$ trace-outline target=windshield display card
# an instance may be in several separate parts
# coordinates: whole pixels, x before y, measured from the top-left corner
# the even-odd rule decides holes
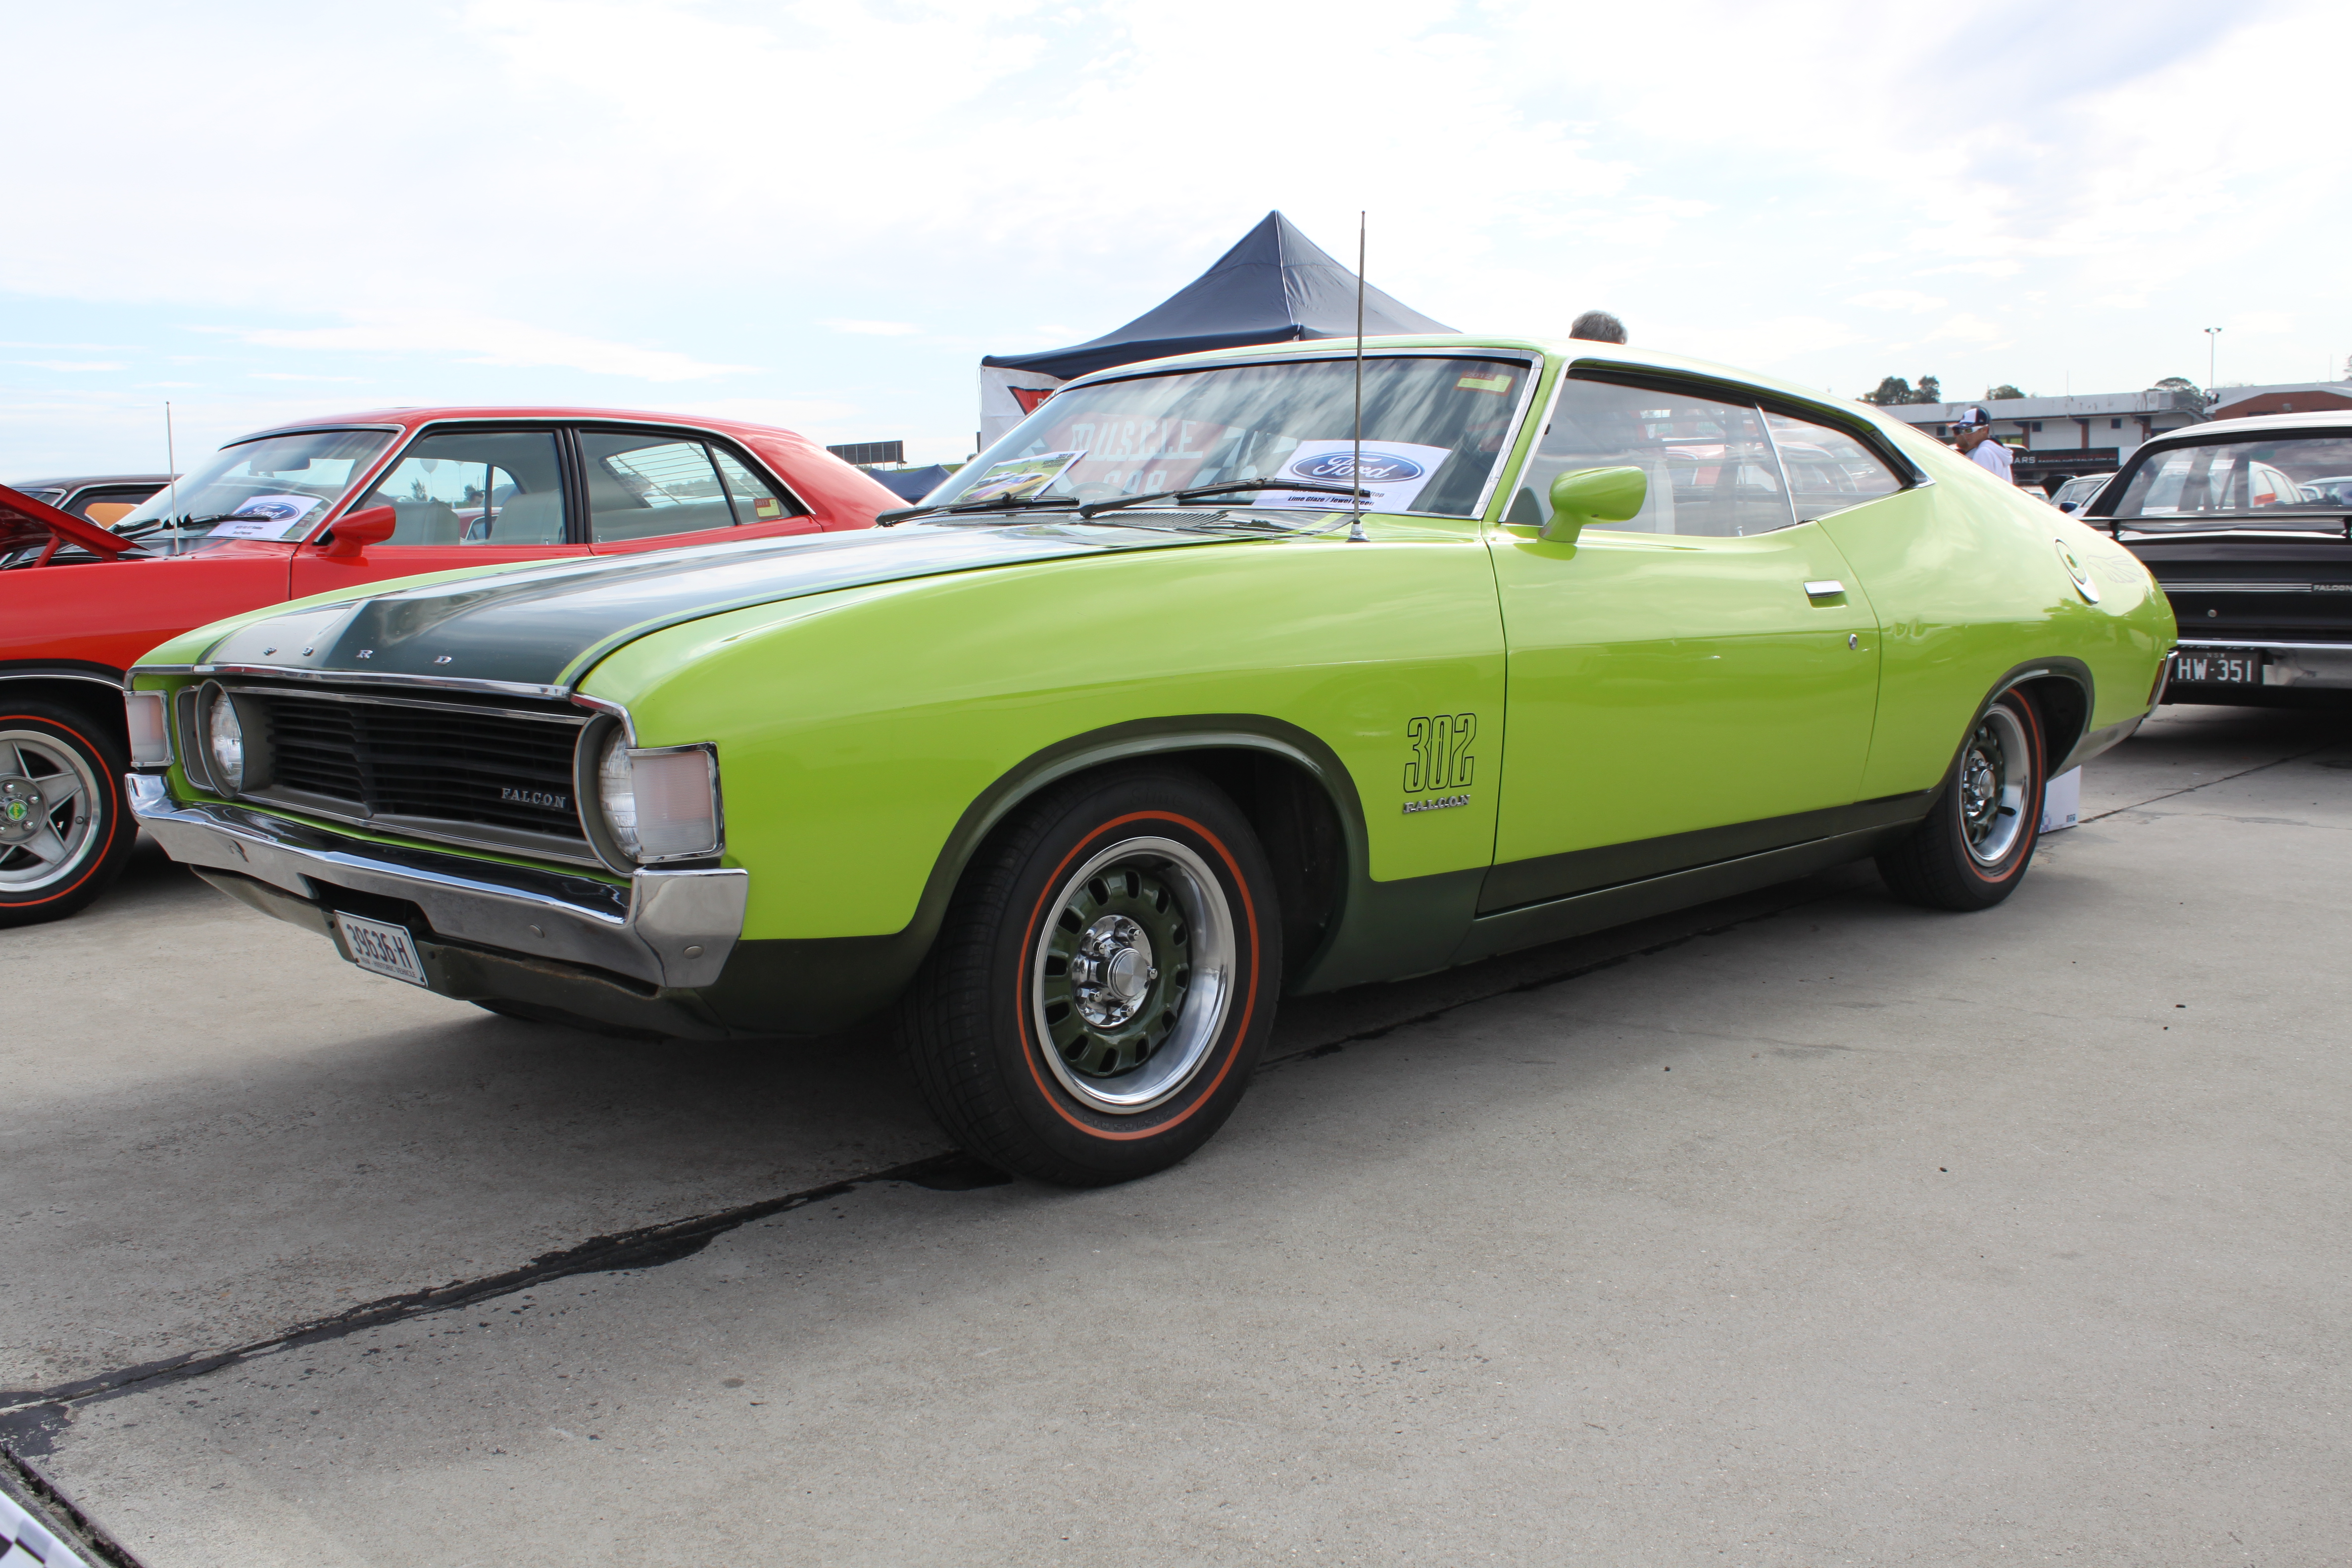
[[[317,497],[290,494],[252,496],[237,505],[236,516],[211,528],[210,537],[279,540],[294,536],[311,510],[319,503]]]
[[[1003,498],[1027,499],[1045,492],[1085,456],[1084,449],[1042,454],[1036,457],[995,463],[954,500],[959,505]]]
[[[1368,439],[1362,444],[1360,488],[1370,492],[1365,502],[1367,510],[1391,511],[1406,510],[1451,455],[1451,448],[1411,443]],[[1354,442],[1351,437],[1302,441],[1279,469],[1280,479],[1348,485],[1354,471]],[[1325,493],[1267,491],[1249,502],[1254,507],[1344,510],[1350,506],[1349,499]]]

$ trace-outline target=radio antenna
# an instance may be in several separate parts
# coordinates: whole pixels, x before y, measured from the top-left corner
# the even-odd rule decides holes
[[[171,401],[164,400],[166,420],[168,487],[170,491],[170,553],[176,556],[180,527],[180,515],[176,489],[177,470]]]
[[[1360,236],[1355,340],[1353,447],[1349,479],[1354,513],[1349,538],[1353,542],[1368,542],[1360,523],[1365,495],[1361,464],[1363,394],[1365,278],[1367,213],[1360,208]]]

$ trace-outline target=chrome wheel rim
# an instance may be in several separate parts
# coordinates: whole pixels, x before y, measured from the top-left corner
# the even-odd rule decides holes
[[[1164,1103],[1192,1081],[1210,1056],[1229,1011],[1235,963],[1234,928],[1225,893],[1207,864],[1192,848],[1171,839],[1144,837],[1122,841],[1089,858],[1055,893],[1038,938],[1030,983],[1032,1016],[1045,1059],[1066,1091],[1091,1110],[1113,1115],[1133,1115]]]
[[[1970,855],[1979,865],[1995,866],[2010,854],[2027,827],[2025,809],[2031,770],[2031,754],[2024,729],[2015,713],[1998,705],[1988,711],[1972,734],[1961,761],[1958,793],[1962,832]]]
[[[98,776],[76,752],[40,731],[0,730],[0,892],[28,894],[68,879],[88,858],[96,846],[100,789]]]

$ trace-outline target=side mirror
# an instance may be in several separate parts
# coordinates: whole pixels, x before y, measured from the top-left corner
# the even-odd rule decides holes
[[[1647,476],[1642,468],[1628,467],[1580,469],[1562,473],[1552,481],[1549,493],[1553,516],[1541,533],[1547,542],[1572,544],[1588,523],[1626,521],[1639,514],[1646,500]]]
[[[394,506],[385,504],[349,513],[335,522],[325,537],[326,554],[331,557],[348,559],[359,556],[366,546],[382,542],[393,534],[397,525],[397,512]]]
[[[2063,512],[2072,514],[2078,510],[2079,503],[2072,500],[2057,502],[2058,509]]]

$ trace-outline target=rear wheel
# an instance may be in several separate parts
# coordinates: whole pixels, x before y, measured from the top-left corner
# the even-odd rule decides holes
[[[121,872],[137,838],[122,792],[121,778],[129,764],[120,742],[75,710],[52,703],[18,701],[0,708],[0,927],[23,925],[72,915],[94,900]]]
[[[1281,963],[1279,924],[1269,870],[1249,826],[1226,796],[1189,770],[1134,767],[1052,789],[1000,828],[967,870],[933,949],[901,1008],[902,1030],[915,1077],[936,1117],[967,1151],[1010,1172],[1068,1186],[1099,1185],[1150,1173],[1181,1161],[1214,1133],[1241,1097],[1270,1026]]]
[[[2046,775],[2043,734],[2037,711],[2024,694],[2011,690],[1995,699],[1974,726],[1934,807],[1912,835],[1877,858],[1882,876],[1899,898],[1930,907],[1967,911],[1987,908],[2008,897],[2023,876],[2038,842]]]

